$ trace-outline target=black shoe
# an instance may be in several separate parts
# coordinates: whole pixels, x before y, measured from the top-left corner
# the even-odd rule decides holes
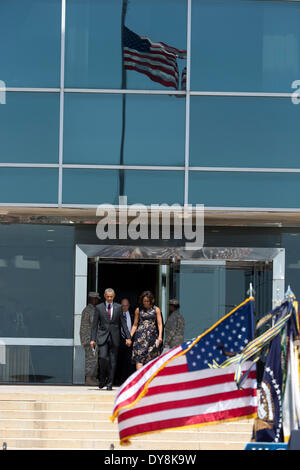
[[[112,389],[112,385],[107,385],[107,390],[111,391]]]
[[[99,389],[100,389],[104,388],[105,384],[105,382],[99,382]]]

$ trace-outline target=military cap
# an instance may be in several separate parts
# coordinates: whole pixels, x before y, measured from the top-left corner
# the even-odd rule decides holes
[[[88,297],[95,298],[101,299],[100,298],[99,293],[95,292],[89,292]]]

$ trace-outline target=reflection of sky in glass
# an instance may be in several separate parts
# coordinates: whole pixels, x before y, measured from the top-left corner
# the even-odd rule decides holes
[[[258,173],[236,172],[190,172],[189,179],[189,203],[194,204],[201,203],[207,207],[230,207],[285,208],[295,208],[299,207],[300,190],[299,179],[299,174],[294,173]]]
[[[299,52],[300,30],[300,6],[298,2],[285,2],[225,0],[194,0],[192,6],[191,80],[191,90],[227,91],[290,92],[292,81],[300,76],[300,56]]]
[[[55,225],[21,224],[0,225],[0,259],[6,260],[6,266],[2,268],[0,286],[0,337],[62,338],[72,338],[73,332],[73,310],[74,300],[72,295],[74,278],[73,265],[73,257],[74,227],[67,227]],[[49,244],[49,238],[54,240]]]
[[[179,204],[183,205],[184,195],[184,172],[174,171],[140,171],[129,170],[125,172],[125,194],[128,198],[128,204],[139,203],[148,205],[153,204],[160,204],[164,203],[169,204]]]
[[[57,204],[58,179],[58,170],[55,168],[1,168],[0,177],[0,203],[45,203]]]
[[[298,133],[300,125],[300,108],[292,104],[291,100],[287,98],[223,97],[198,97],[192,96],[191,101],[190,138],[190,164],[194,166],[244,167],[287,168],[299,168],[299,146],[298,141],[295,137]]]
[[[180,166],[184,165],[185,133],[185,99],[172,96],[134,95],[126,95],[124,158],[123,163],[127,165],[171,165]],[[65,97],[64,150],[64,163],[95,164],[120,164],[120,153],[122,122],[122,103],[123,97],[120,95],[96,94],[73,94],[67,93]]]
[[[161,203],[172,204],[177,203],[182,205],[184,196],[184,171],[179,171],[125,170],[125,190],[124,194],[128,197],[127,204],[139,203],[148,205]],[[63,176],[64,185],[63,190],[63,204],[119,204],[119,174],[118,170],[80,169],[64,169]]]
[[[0,139],[1,145],[0,158],[0,162],[21,163],[21,162],[32,163],[58,163],[59,157],[59,95],[56,93],[30,93],[8,92],[6,98],[6,105],[0,105]]]
[[[61,26],[61,0],[11,0],[0,2],[0,16],[1,20],[0,39],[1,74],[0,79],[5,82],[7,87],[59,87],[60,60]]]
[[[83,1],[77,0],[69,0],[67,4],[66,27],[66,66],[65,83],[66,87],[99,88],[121,88],[121,69],[122,65],[121,48],[121,23],[122,1],[118,0],[87,0]],[[186,49],[186,0],[129,0],[127,10],[125,25],[137,34],[148,37],[154,42],[163,42],[179,49]],[[164,89],[165,87],[151,80],[144,75],[135,71],[127,71],[127,87],[131,89]],[[185,64],[186,60],[178,59],[180,73]]]
[[[78,169],[64,169],[63,174],[63,204],[118,204],[119,186],[118,188],[119,177],[118,170]]]

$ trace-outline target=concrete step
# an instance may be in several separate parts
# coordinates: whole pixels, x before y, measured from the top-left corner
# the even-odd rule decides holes
[[[202,442],[196,441],[179,441],[169,440],[163,441],[154,439],[147,441],[147,442],[141,439],[138,441],[133,439],[130,446],[120,446],[118,442],[113,442],[115,450],[171,450],[243,450],[245,446],[245,443],[241,441],[234,442],[222,441],[218,442],[212,441]],[[8,450],[20,449],[43,449],[47,450],[52,449],[87,450],[110,450],[110,444],[107,439],[91,439],[39,439],[23,438],[19,439],[11,438],[6,440]]]
[[[44,391],[42,390],[32,391],[32,389],[26,390],[25,385],[21,391],[6,391],[7,387],[3,392],[0,386],[0,401],[32,401],[55,402],[94,402],[114,402],[115,394],[118,389],[116,388],[111,391],[104,389],[82,387],[81,391],[75,391],[70,388],[70,391],[57,391],[53,386],[53,392],[49,391],[50,386]]]
[[[118,429],[116,425],[113,428],[109,429],[85,430],[73,428],[74,429],[22,429],[16,428],[4,429],[0,429],[0,440],[5,440],[9,438],[16,438],[20,439],[29,437],[33,439],[81,439],[83,436],[85,439],[118,440]],[[190,440],[199,441],[199,437],[204,442],[214,441],[217,442],[226,440],[229,442],[233,442],[239,440],[246,440],[250,437],[248,432],[242,433],[233,433],[229,434],[223,431],[213,432],[209,431],[195,432],[185,432],[178,430],[172,431],[163,431],[159,436],[161,441],[169,440],[170,441],[182,441],[183,439]],[[148,441],[154,439],[152,434],[143,436],[143,440]]]
[[[114,401],[78,402],[61,402],[57,401],[49,402],[45,401],[27,400],[26,401],[22,400],[0,400],[0,412],[5,411],[13,410],[36,411],[86,411],[90,412],[107,410],[105,411],[109,414],[109,410],[113,411]]]
[[[111,443],[116,449],[131,450],[224,450],[242,450],[251,438],[253,420],[246,420],[188,429],[167,431],[133,438],[131,446],[120,446],[117,421],[112,423],[109,418],[112,412],[116,389],[111,392],[89,387],[60,387],[20,386],[4,387],[0,386],[0,442],[6,442],[9,449],[64,449],[109,450]]]
[[[88,411],[71,411],[73,410],[65,411],[47,410],[43,411],[33,410],[9,410],[7,411],[0,411],[0,420],[8,418],[28,419],[59,420],[68,420],[72,419],[79,420],[86,420],[95,419],[95,417],[109,420],[110,414],[111,416],[110,410],[101,410],[96,412]]]
[[[44,419],[26,419],[18,417],[19,418],[11,418],[0,420],[0,428],[5,429],[74,429],[88,430],[99,429],[111,429],[112,425],[117,427],[117,420],[113,423],[108,419],[77,420],[73,419],[65,420],[49,420],[45,421]],[[184,434],[191,434],[204,432],[205,429],[210,432],[223,432],[226,434],[230,434],[235,433],[242,434],[246,433],[251,434],[252,430],[252,421],[247,422],[238,422],[226,423],[195,428],[181,430],[180,432]],[[172,430],[167,432],[176,432]]]
[[[66,411],[47,410],[43,411],[37,410],[14,410],[0,411],[0,428],[2,428],[4,422],[9,422],[13,420],[19,421],[19,428],[22,422],[31,422],[40,423],[40,426],[47,422],[53,423],[56,422],[66,423],[70,422],[85,423],[84,428],[88,427],[89,423],[92,427],[92,423],[101,424],[109,426],[116,425],[117,421],[115,419],[115,423],[111,423],[110,418],[111,414],[110,410],[105,409],[101,409],[96,411],[80,411],[78,410],[74,411],[70,410]],[[223,426],[224,432],[228,434],[235,432],[248,432],[252,427],[252,423],[240,423],[236,422],[230,425],[226,424],[222,424],[209,426],[211,432],[219,432],[219,426]],[[201,432],[201,427],[190,432]]]
[[[34,419],[30,419],[10,418],[8,419],[0,420],[0,427],[3,429],[22,429],[26,430],[31,429],[66,429],[64,430],[73,429],[80,429],[82,432],[86,430],[92,430],[111,429],[112,425],[109,419],[89,420],[76,420],[72,419],[68,420],[54,420]]]

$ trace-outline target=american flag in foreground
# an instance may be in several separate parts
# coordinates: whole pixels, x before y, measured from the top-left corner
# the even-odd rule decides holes
[[[243,349],[248,342],[251,331],[252,298],[249,298],[199,337],[174,348],[148,363],[144,367],[132,374],[120,388],[115,400],[112,419],[118,418],[119,433],[121,444],[130,443],[130,438],[138,435],[170,429],[193,427],[225,421],[231,421],[237,419],[255,417],[257,408],[256,399],[256,374],[255,369],[250,371],[243,385],[243,389],[238,389],[234,380],[235,366],[218,369],[209,369],[209,363],[213,359],[219,362],[223,361],[226,356],[227,351],[232,354]],[[249,370],[249,363],[245,362],[242,370]]]
[[[162,42],[152,42],[149,38],[140,36],[125,26],[123,28],[123,52],[124,66],[125,70],[134,70],[148,76],[151,80],[159,83],[167,87],[179,88],[179,74],[177,58],[186,58],[186,51],[177,49]]]

